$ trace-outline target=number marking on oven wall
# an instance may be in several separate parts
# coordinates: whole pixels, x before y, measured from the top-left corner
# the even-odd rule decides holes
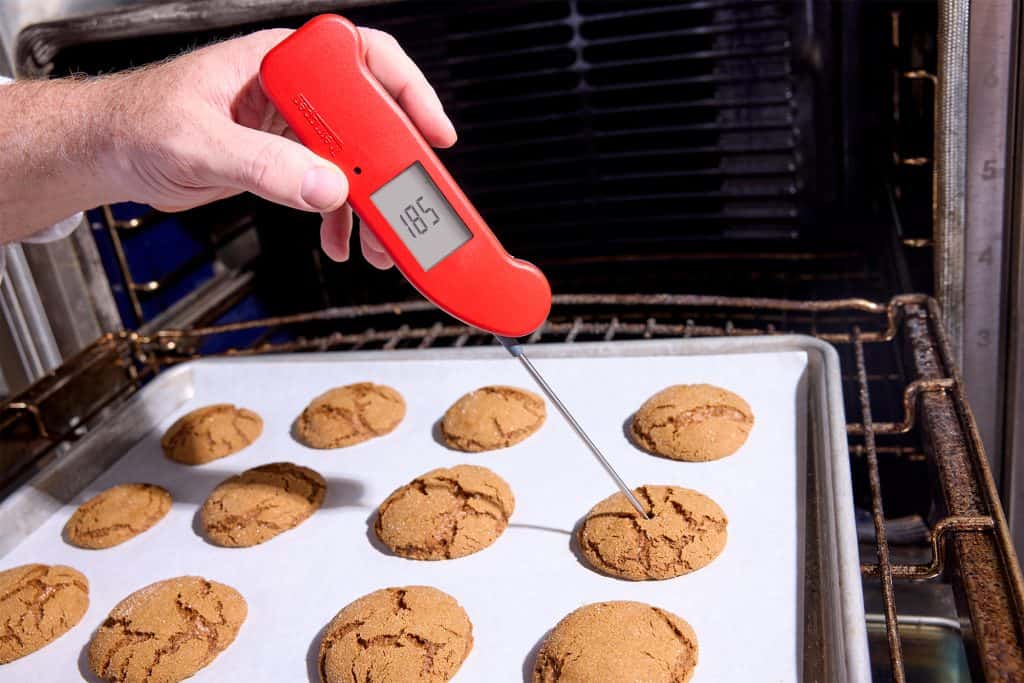
[[[968,76],[967,169],[965,206],[963,308],[963,370],[969,398],[991,458],[997,458],[1000,437],[998,424],[1000,372],[998,345],[1004,323],[1002,309],[1004,202],[1006,189],[1007,140],[1010,82],[1011,25],[1014,12],[1012,0],[986,0],[971,4],[969,33]]]

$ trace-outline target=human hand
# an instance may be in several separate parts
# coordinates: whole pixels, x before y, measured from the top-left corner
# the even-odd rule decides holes
[[[322,214],[321,244],[328,256],[337,261],[347,260],[353,224],[351,210],[347,204],[348,182],[341,170],[300,144],[264,94],[257,77],[263,56],[292,32],[288,30],[267,30],[207,47],[155,66],[130,73],[114,81],[122,106],[119,112],[112,171],[124,197],[166,211],[181,211],[247,191],[277,203]],[[396,100],[431,145],[447,148],[456,141],[456,133],[431,85],[390,34],[360,27],[369,69]],[[372,233],[362,228],[359,236],[365,259],[377,268],[388,268],[394,263]]]

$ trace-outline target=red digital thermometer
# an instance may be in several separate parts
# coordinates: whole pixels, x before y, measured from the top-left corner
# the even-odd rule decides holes
[[[267,54],[260,69],[261,86],[297,136],[308,147],[343,170],[350,181],[350,205],[391,256],[400,271],[429,301],[459,320],[499,336],[518,337],[534,332],[545,321],[551,308],[551,288],[541,271],[530,263],[511,258],[402,109],[371,74],[364,59],[364,48],[357,27],[338,15],[324,15],[311,20]]]

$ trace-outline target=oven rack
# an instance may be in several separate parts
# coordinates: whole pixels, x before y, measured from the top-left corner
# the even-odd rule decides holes
[[[862,563],[863,580],[880,586],[893,680],[907,681],[897,607],[900,587],[914,582],[951,582],[959,602],[961,630],[974,674],[989,681],[1024,680],[1024,582],[985,453],[944,331],[937,302],[923,295],[900,295],[883,304],[863,299],[815,301],[675,295],[580,294],[556,296],[550,321],[528,338],[528,343],[703,336],[742,336],[796,332],[813,335],[835,345],[841,358],[852,458],[865,462],[874,533],[873,560]],[[62,453],[162,368],[201,356],[335,350],[417,348],[490,344],[494,339],[478,330],[439,321],[436,309],[426,301],[338,308],[187,330],[163,330],[147,335],[132,332],[108,333],[19,396],[0,407],[0,482],[8,492]],[[914,563],[894,557],[886,533],[880,454],[885,458],[925,458],[933,471],[935,495],[927,562]],[[257,336],[244,348],[217,348],[216,341],[247,330]],[[274,339],[284,329],[293,333],[284,342]]]

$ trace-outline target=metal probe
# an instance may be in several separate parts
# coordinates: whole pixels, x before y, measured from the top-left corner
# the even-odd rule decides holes
[[[584,442],[606,471],[612,478],[631,504],[644,519],[650,519],[649,515],[629,488],[588,435],[526,356],[522,346],[517,339],[495,335],[503,347],[514,357],[518,359],[544,393],[552,402],[567,421],[575,432]]]

